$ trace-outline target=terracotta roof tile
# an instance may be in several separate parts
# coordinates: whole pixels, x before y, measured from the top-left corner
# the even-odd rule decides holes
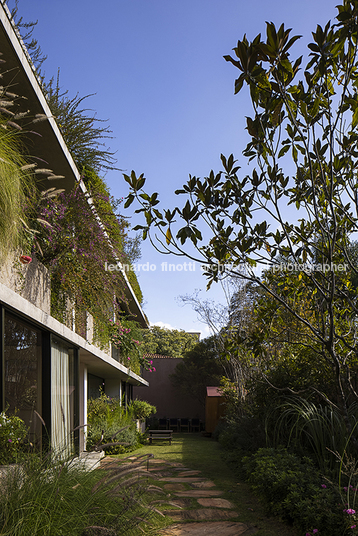
[[[223,396],[223,394],[219,387],[217,387],[207,386],[207,396],[210,397],[219,397]]]
[[[157,358],[164,359],[179,359],[171,356],[157,354],[153,354],[147,353],[148,354],[144,354],[144,357],[151,359],[155,359],[153,358],[159,359]]]

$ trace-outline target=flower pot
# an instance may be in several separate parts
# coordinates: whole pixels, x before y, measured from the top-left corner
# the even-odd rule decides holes
[[[26,265],[27,264],[31,263],[32,262],[32,258],[30,256],[26,255],[21,255],[19,258],[19,259],[21,263]]]

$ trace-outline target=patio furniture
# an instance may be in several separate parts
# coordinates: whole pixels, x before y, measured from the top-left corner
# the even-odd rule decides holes
[[[182,431],[187,430],[189,433],[190,423],[188,418],[182,418],[184,419],[180,419],[180,431]]]
[[[179,422],[177,418],[170,418],[169,421],[169,427],[174,430],[179,431]]]
[[[199,418],[195,418],[191,419],[191,424],[190,428],[191,432],[198,431],[199,433],[200,429],[200,422]]]
[[[168,427],[168,420],[166,418],[163,418],[159,419],[158,429],[165,429],[165,431]]]
[[[153,440],[168,440],[170,445],[171,445],[172,436],[173,430],[149,430],[149,442],[151,445]]]

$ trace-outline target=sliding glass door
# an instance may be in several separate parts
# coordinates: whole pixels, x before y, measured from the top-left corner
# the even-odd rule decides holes
[[[0,330],[3,334],[0,340],[0,411],[4,410],[9,414],[17,414],[29,428],[29,440],[35,449],[52,448],[59,454],[66,456],[78,450],[79,435],[78,431],[79,397],[78,349],[64,340],[0,307]]]

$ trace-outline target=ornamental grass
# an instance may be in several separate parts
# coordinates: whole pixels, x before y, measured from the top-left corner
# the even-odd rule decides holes
[[[49,453],[43,460],[38,456],[31,456],[25,462],[2,474],[1,479],[0,510],[0,535],[5,536],[27,536],[31,534],[38,536],[95,536],[100,535],[117,536],[125,534],[131,536],[143,532],[152,533],[152,524],[157,525],[157,512],[152,502],[158,503],[159,490],[150,485],[145,467],[148,457],[139,457],[135,460],[121,465],[115,463],[107,465],[105,469],[86,471],[84,465],[71,459],[64,462]]]

